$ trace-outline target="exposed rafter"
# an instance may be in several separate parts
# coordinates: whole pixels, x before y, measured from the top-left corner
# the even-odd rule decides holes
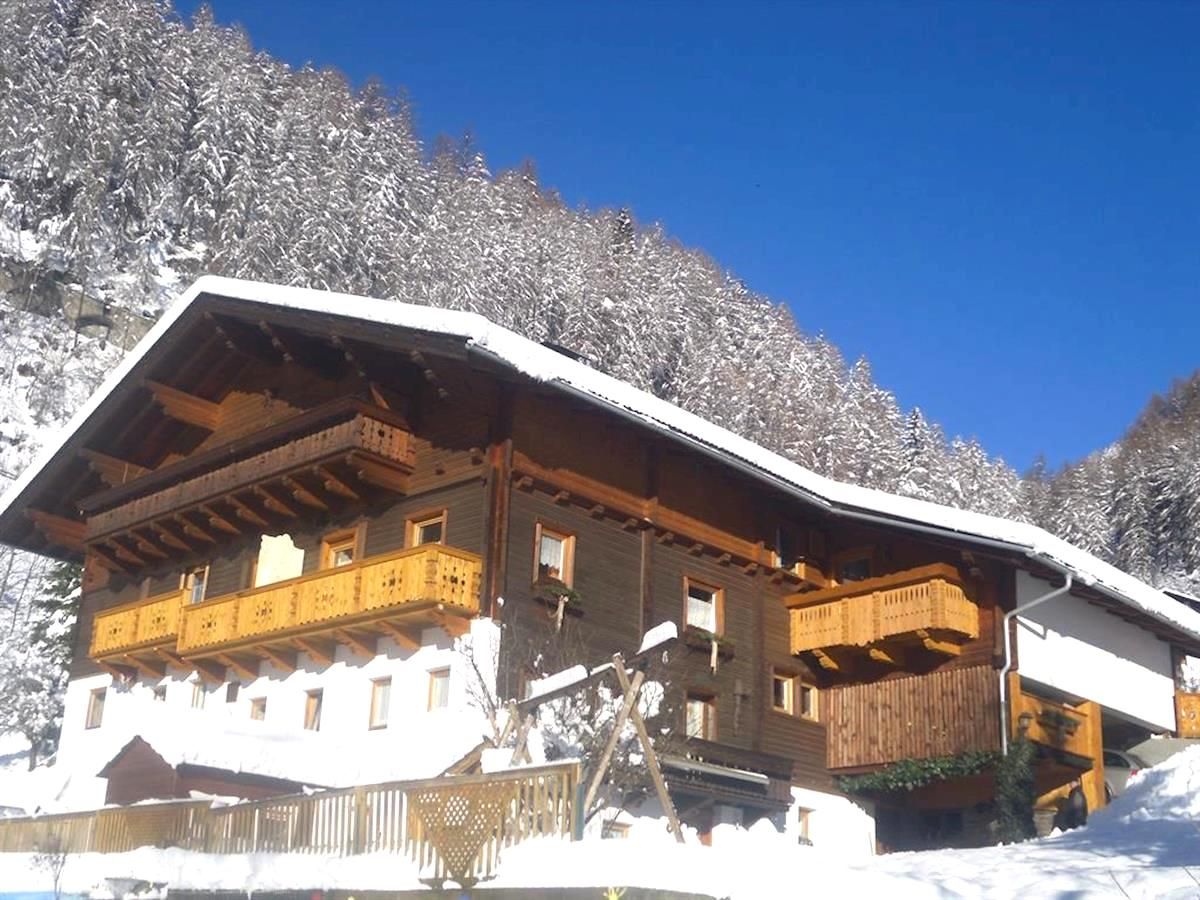
[[[294,363],[297,358],[286,345],[277,331],[268,323],[264,320],[259,320],[257,323],[258,328],[267,336],[275,350],[280,353],[286,363]]]
[[[335,475],[326,466],[315,466],[312,471],[315,476],[321,480],[323,488],[329,493],[338,495],[351,500],[360,500],[360,495]]]
[[[268,521],[257,513],[244,502],[234,495],[229,495],[226,499],[229,504],[234,508],[236,516],[240,519],[261,528],[265,528],[269,525]]]
[[[170,418],[211,431],[217,430],[221,420],[221,408],[218,404],[155,381],[148,380],[144,383],[152,392],[155,400]]]
[[[84,448],[79,451],[80,457],[87,461],[90,469],[98,474],[103,481],[110,486],[119,486],[140,477],[148,472],[147,468],[88,448]]]
[[[297,501],[315,509],[328,510],[329,506],[322,500],[294,478],[290,476],[285,476],[281,479],[283,484]]]
[[[280,515],[290,518],[294,518],[298,515],[296,511],[264,487],[260,486],[255,486],[251,489],[253,494],[262,501],[264,507]]]
[[[204,504],[200,506],[201,513],[205,516],[210,526],[225,533],[235,535],[240,534],[241,530],[232,522],[227,518],[221,515],[208,504]]]
[[[310,637],[308,638],[294,638],[293,642],[298,649],[304,652],[312,659],[320,665],[329,666],[334,660],[336,645],[331,641]]]
[[[297,667],[297,656],[296,652],[266,645],[258,645],[253,649],[278,670],[285,673],[290,673],[295,671]]]
[[[86,533],[86,523],[32,508],[25,510],[39,532],[51,543],[76,552],[83,552]]]

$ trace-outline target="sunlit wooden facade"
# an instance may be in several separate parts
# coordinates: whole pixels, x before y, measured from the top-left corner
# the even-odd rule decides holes
[[[328,664],[339,652],[359,657],[420,646],[430,629],[457,636],[478,616],[519,624],[565,618],[586,663],[635,650],[646,628],[674,620],[682,635],[671,662],[683,729],[694,732],[697,761],[771,773],[773,781],[834,793],[836,775],[862,774],[898,761],[1000,749],[1001,727],[1022,727],[1042,746],[1046,790],[1099,770],[1105,724],[1096,704],[1024,690],[1016,657],[1007,713],[1001,715],[1002,618],[1015,604],[1014,572],[1034,568],[1025,559],[960,537],[849,517],[791,494],[741,467],[517,371],[455,337],[214,295],[201,295],[65,445],[0,526],[4,541],[85,563],[75,679],[107,672],[125,679],[153,679],[182,669],[213,685]],[[950,797],[873,797],[902,814],[987,804],[991,788],[984,779]],[[517,696],[528,674],[502,651],[499,692]],[[682,812],[702,825],[711,808],[694,785]],[[268,555],[264,536],[289,541],[283,564]],[[545,592],[548,579],[571,590],[567,603]],[[1182,649],[1187,638],[1144,622]],[[1078,586],[1077,595],[1111,606],[1111,602]],[[734,789],[716,803],[743,803]],[[747,813],[780,812],[778,801]],[[1051,586],[1055,572],[1032,571]]]

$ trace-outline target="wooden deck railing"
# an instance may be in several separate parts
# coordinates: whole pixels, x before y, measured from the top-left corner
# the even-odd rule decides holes
[[[979,636],[978,606],[968,597],[965,587],[953,566],[936,564],[818,591],[793,595],[786,600],[790,608],[792,653],[842,646],[863,647],[882,640],[923,631],[947,633],[969,639]]]
[[[383,415],[359,413],[346,421],[289,439],[281,445],[229,463],[112,507],[92,512],[87,521],[87,540],[92,541],[124,530],[149,524],[163,517],[174,518],[183,512],[223,498],[234,492],[247,490],[299,470],[305,470],[324,461],[343,457],[347,454],[364,453],[408,471],[413,467],[415,450],[409,431],[382,419]]]
[[[115,654],[121,654],[142,648],[164,644],[174,645],[178,633],[179,619],[185,591],[176,591],[100,612],[95,616],[89,653],[94,658],[102,658]]]
[[[409,604],[435,604],[470,616],[479,613],[481,559],[475,554],[442,545],[426,545],[332,569],[323,570],[279,583],[183,607],[179,628],[178,653],[188,655],[279,636],[318,630],[336,625],[348,625],[397,612]]]
[[[572,839],[578,834],[576,796],[581,772],[578,761],[485,775],[453,776],[417,781],[395,782],[214,807],[206,801],[176,801],[66,814],[0,820],[0,852],[60,851],[67,853],[114,853],[142,846],[174,847],[216,854],[297,853],[343,856],[383,852],[407,855],[434,879],[450,878],[464,885],[494,873],[501,850],[532,837],[554,836]]]

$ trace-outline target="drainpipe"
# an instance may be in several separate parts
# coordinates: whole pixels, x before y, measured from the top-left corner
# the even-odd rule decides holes
[[[1010,727],[1008,712],[1006,707],[1008,675],[1012,667],[1012,655],[1011,622],[1014,617],[1026,613],[1031,609],[1070,591],[1073,583],[1073,576],[1071,572],[1064,572],[1065,582],[1062,586],[1038,597],[1028,603],[1015,608],[1004,615],[1002,624],[1004,641],[1004,664],[999,673],[999,700],[1001,727],[1001,754],[1007,756],[1008,744],[1008,735]]]

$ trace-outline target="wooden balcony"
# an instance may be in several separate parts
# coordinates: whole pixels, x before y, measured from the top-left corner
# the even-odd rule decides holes
[[[374,655],[375,639],[386,634],[406,646],[420,646],[420,627],[439,624],[455,635],[466,629],[468,619],[479,613],[481,558],[471,553],[439,545],[425,545],[184,607],[180,618],[177,653],[189,662],[215,658],[222,666],[253,668],[240,660],[248,656],[277,663],[291,659],[301,650],[319,661],[332,662],[335,645],[342,644],[366,656]]]
[[[158,660],[158,648],[173,649],[177,639],[180,614],[186,591],[179,590],[100,612],[94,619],[89,655],[98,661],[113,664],[127,664],[139,669],[145,667],[147,660]]]
[[[843,668],[838,656],[852,651],[881,663],[901,665],[906,651],[915,649],[957,656],[961,643],[979,637],[979,607],[968,596],[966,585],[952,565],[935,564],[817,591],[789,595],[784,602],[790,609],[792,654],[812,652],[826,669]]]
[[[130,482],[84,500],[88,517],[84,541],[109,566],[129,570],[214,544],[222,538],[296,518],[305,510],[327,511],[340,504],[356,501],[380,488],[403,493],[416,455],[409,430],[388,411],[352,402],[294,418],[235,446],[222,446],[146,474]]]

